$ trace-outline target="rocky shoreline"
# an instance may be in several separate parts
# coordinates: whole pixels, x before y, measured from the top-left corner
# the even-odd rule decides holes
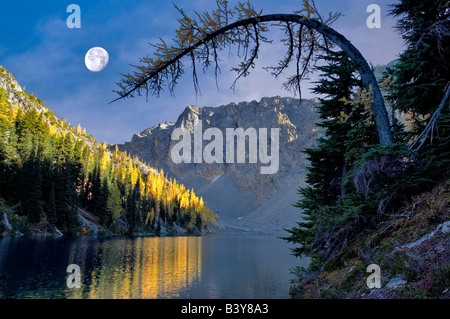
[[[125,223],[113,230],[103,228],[97,221],[95,217],[85,210],[78,208],[78,218],[80,225],[77,232],[69,235],[79,235],[118,236],[122,235],[145,236],[196,236],[208,234],[220,231],[220,227],[216,225],[210,225],[201,231],[189,232],[175,223],[171,226],[167,225],[162,225],[157,233],[156,230],[141,232],[137,232],[130,234],[126,231]],[[67,235],[62,232],[55,226],[49,223],[45,218],[41,218],[40,224],[27,224],[25,216],[19,216],[16,214],[3,211],[3,217],[0,221],[0,237],[32,235],[51,236],[62,236]]]
[[[291,295],[296,298],[355,299],[450,299],[450,182],[447,183],[417,197],[400,212],[381,224],[372,232],[363,234],[344,251],[324,265],[321,269],[314,273],[308,271],[304,269],[298,269],[299,281],[291,287]],[[380,270],[380,288],[368,289],[367,280],[370,274],[366,268],[371,264],[378,265]]]

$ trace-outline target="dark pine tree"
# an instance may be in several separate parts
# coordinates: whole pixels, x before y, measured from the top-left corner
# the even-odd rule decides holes
[[[33,154],[24,164],[22,168],[22,187],[21,191],[22,213],[28,216],[28,221],[31,223],[39,223],[42,210],[41,197],[42,193],[41,192],[42,181],[41,168],[40,162]]]
[[[57,218],[56,204],[55,193],[55,189],[54,182],[52,182],[48,199],[45,206],[45,213],[47,217],[48,222],[52,224],[53,226],[56,222]]]
[[[321,77],[313,91],[324,96],[319,107],[321,122],[317,124],[323,130],[323,136],[319,139],[317,148],[306,150],[310,164],[307,175],[307,186],[299,190],[301,197],[295,206],[303,209],[304,220],[295,227],[287,231],[291,234],[285,240],[301,245],[293,250],[294,255],[299,256],[304,255],[317,256],[316,252],[327,251],[327,244],[326,237],[336,226],[336,222],[346,219],[346,214],[342,205],[342,199],[348,196],[348,192],[354,191],[345,182],[345,177],[365,148],[372,143],[377,144],[376,128],[370,119],[370,113],[365,110],[363,104],[349,103],[356,91],[362,87],[362,83],[357,77],[357,65],[353,62],[342,52],[330,52],[321,58],[326,64],[317,68],[321,73]]]
[[[129,193],[127,197],[126,206],[126,216],[128,223],[128,233],[131,234],[135,233],[137,229],[139,220],[139,216],[140,194],[140,184],[139,179],[135,186]]]
[[[74,199],[73,201],[74,193],[71,188],[70,179],[70,166],[68,165],[60,164],[55,167],[54,174],[55,201],[56,211],[57,213],[56,226],[63,231],[69,232],[73,232],[77,225],[75,213],[73,207]]]
[[[448,37],[450,25],[450,2],[446,0],[402,0],[392,6],[391,14],[399,19],[396,27],[401,33],[406,45],[406,50],[399,56],[398,63],[388,71],[393,77],[393,85],[388,96],[398,110],[407,114],[411,117],[409,135],[410,141],[420,134],[440,104],[444,96],[446,87],[450,82],[450,69],[449,56],[450,38]],[[450,108],[447,102],[437,122],[423,147],[418,154],[419,159],[428,167],[427,176],[437,180],[447,177],[450,163]]]
[[[108,180],[105,176],[102,181],[101,192],[100,204],[102,208],[101,210],[100,219],[100,223],[104,224],[105,225],[110,225],[112,222],[112,215],[108,208],[108,200],[111,194],[109,189],[109,185]]]
[[[105,224],[108,220],[108,215],[107,206],[109,191],[108,192],[107,182],[106,180],[106,185],[102,180],[101,173],[98,162],[92,173],[92,177],[91,196],[88,207],[89,210],[100,219],[100,223]]]

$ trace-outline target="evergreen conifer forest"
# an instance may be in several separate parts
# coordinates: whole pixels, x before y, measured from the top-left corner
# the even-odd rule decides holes
[[[8,101],[9,92],[0,87],[0,114],[1,118],[0,139],[1,168],[0,173],[0,188],[2,208],[10,211],[16,229],[23,233],[33,232],[32,228],[39,228],[43,232],[55,233],[55,226],[61,233],[88,233],[89,229],[80,224],[77,214],[79,209],[92,213],[104,233],[160,233],[162,227],[172,228],[175,224],[193,234],[202,232],[215,222],[215,217],[202,198],[173,179],[165,176],[163,171],[154,169],[116,149],[111,150],[106,143],[98,143],[91,135],[87,137],[85,131],[80,125],[76,128],[65,120],[59,119],[33,95],[23,91],[19,92],[20,104],[13,105]],[[3,67],[0,74],[7,79],[12,79],[9,73]]]
[[[257,11],[249,1],[232,7],[228,0],[216,0],[216,10],[189,15],[175,5],[180,16],[174,39],[169,42],[161,38],[148,49],[154,51],[152,56],[143,57],[131,73],[122,76],[114,102],[138,98],[142,94],[158,97],[165,89],[172,95],[183,74],[190,67],[195,94],[200,93],[199,70],[213,69],[216,82],[222,71],[219,64],[233,51],[241,62],[230,69],[237,74],[231,88],[245,86],[246,77],[253,71],[261,50],[280,43],[286,50],[286,54],[265,69],[275,78],[295,69],[282,86],[301,97],[301,84],[311,72],[319,76],[311,92],[317,97],[320,137],[313,146],[303,151],[308,160],[304,187],[298,187],[297,201],[292,203],[298,210],[299,222],[293,222],[280,239],[292,245],[292,255],[310,260],[308,267],[291,268],[294,278],[289,293],[292,298],[450,298],[450,87],[449,52],[450,2],[446,0],[393,0],[388,13],[396,22],[395,30],[404,42],[404,50],[375,78],[376,68],[369,64],[353,44],[330,25],[340,18],[340,13],[320,14],[313,0],[303,0],[301,9],[292,13],[272,12],[268,14]],[[0,120],[0,234],[103,234],[202,235],[221,231],[217,224],[218,216],[201,197],[165,172],[118,148],[95,140],[81,125],[73,126],[66,119],[57,117],[40,99],[20,88],[9,71],[0,67]],[[368,265],[380,267],[383,275],[378,290],[370,287]],[[279,113],[277,125],[288,125],[290,121],[287,114]],[[211,184],[220,178],[221,174],[207,180]],[[283,37],[274,41],[268,37],[274,34]]]

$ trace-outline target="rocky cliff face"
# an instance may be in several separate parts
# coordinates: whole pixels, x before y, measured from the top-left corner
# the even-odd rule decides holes
[[[41,103],[37,98],[30,99],[31,95],[26,92],[15,79],[12,74],[0,65],[0,88],[4,89],[9,103],[12,105],[17,105],[25,111],[29,109],[34,109],[39,112],[43,112],[48,111]]]
[[[143,161],[172,175],[204,197],[210,207],[216,211],[222,219],[241,220],[243,215],[259,209],[266,204],[278,197],[283,198],[285,192],[295,191],[304,179],[308,163],[302,150],[313,146],[319,135],[316,125],[319,119],[315,109],[317,103],[312,100],[301,100],[289,98],[272,97],[250,102],[233,103],[217,107],[209,107],[187,106],[176,122],[168,122],[154,126],[134,135],[131,141],[119,146],[120,151],[126,151],[131,155],[136,155]],[[261,174],[261,168],[269,166],[258,158],[256,163],[249,163],[249,146],[245,148],[245,163],[230,162],[226,160],[226,129],[247,129],[254,128],[259,138],[262,134],[261,128],[266,128],[269,147],[268,155],[275,150],[270,139],[271,129],[279,128],[279,167],[275,174]],[[192,134],[192,146],[198,130],[198,123],[201,123],[203,133],[210,128],[216,128],[223,132],[223,163],[194,163],[194,147],[192,147],[192,162],[176,164],[171,155],[172,148],[181,141],[177,139],[172,140],[172,134],[176,128]],[[282,210],[292,210],[292,200],[284,206],[276,206]],[[213,139],[203,141],[202,150],[210,143]],[[237,154],[236,142],[234,146],[235,154]],[[296,208],[296,215],[300,214]]]

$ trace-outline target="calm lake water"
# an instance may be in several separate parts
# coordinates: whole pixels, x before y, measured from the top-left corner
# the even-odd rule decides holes
[[[290,245],[277,237],[265,235],[224,234],[198,237],[138,237],[134,238],[120,237],[83,237],[61,238],[37,236],[8,237],[0,239],[0,298],[194,298],[289,298],[289,281],[295,277],[289,272],[293,266],[307,266],[307,260],[301,260],[290,255]],[[81,288],[68,288],[66,282],[68,275],[66,271],[69,264],[76,264],[80,266],[81,274]]]

